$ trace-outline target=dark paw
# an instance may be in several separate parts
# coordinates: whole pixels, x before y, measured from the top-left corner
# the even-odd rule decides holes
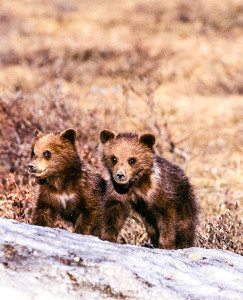
[[[142,247],[144,247],[152,249],[155,247],[151,244],[146,242],[143,244],[142,243]]]

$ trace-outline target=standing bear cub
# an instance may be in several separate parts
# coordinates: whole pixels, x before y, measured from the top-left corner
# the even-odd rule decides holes
[[[31,160],[28,166],[29,172],[37,178],[40,185],[39,190],[39,194],[33,216],[33,223],[37,225],[53,227],[58,216],[63,220],[71,222],[74,226],[74,232],[85,234],[93,234],[98,224],[98,217],[101,192],[99,188],[101,178],[86,167],[79,157],[76,145],[76,131],[73,129],[68,129],[61,133],[48,133],[50,134],[37,133],[32,147]]]
[[[127,204],[129,203],[132,208],[139,213],[143,220],[150,239],[153,246],[165,249],[185,248],[193,246],[195,237],[195,232],[198,216],[198,205],[192,187],[182,169],[163,158],[155,154],[153,147],[155,142],[155,137],[151,134],[145,134],[140,137],[134,133],[120,133],[116,136],[112,131],[104,130],[100,132],[101,148],[101,157],[108,174],[110,187],[107,191],[105,208],[103,213],[104,231],[100,238],[112,240],[117,237],[117,235],[128,214]],[[124,213],[120,212],[119,202],[126,208]]]

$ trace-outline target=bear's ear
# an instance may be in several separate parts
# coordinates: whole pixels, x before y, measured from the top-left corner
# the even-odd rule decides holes
[[[113,131],[106,130],[102,130],[100,133],[100,140],[102,144],[106,143],[107,142],[115,137],[115,133],[111,132]]]
[[[139,141],[141,141],[139,142],[145,145],[150,148],[152,148],[154,146],[155,142],[155,136],[151,134],[144,134],[140,137]]]
[[[69,129],[67,129],[61,133],[60,138],[68,141],[72,144],[74,145],[76,138],[76,130],[75,130],[71,128]]]
[[[43,134],[43,133],[37,129],[34,131],[34,138],[36,139],[44,135]]]

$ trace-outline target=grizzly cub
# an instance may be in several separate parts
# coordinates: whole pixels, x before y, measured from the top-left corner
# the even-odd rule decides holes
[[[140,214],[143,220],[150,239],[153,246],[165,249],[185,248],[193,246],[198,215],[198,205],[192,187],[182,169],[163,158],[155,154],[153,147],[155,142],[155,137],[151,134],[144,134],[139,138],[137,134],[133,133],[120,133],[116,136],[112,131],[104,130],[100,132],[101,148],[101,155],[102,161],[108,172],[109,179],[103,221],[103,231],[101,238],[114,241],[129,212],[129,206]]]
[[[57,217],[72,223],[74,227],[74,233],[91,234],[96,230],[98,220],[99,206],[101,193],[99,176],[95,174],[84,165],[81,161],[77,151],[76,142],[76,131],[73,129],[68,129],[61,133],[48,133],[50,134],[37,133],[32,148],[31,161],[28,166],[29,172],[37,178],[40,185],[39,190],[39,194],[33,216],[33,223],[37,225],[53,227]]]

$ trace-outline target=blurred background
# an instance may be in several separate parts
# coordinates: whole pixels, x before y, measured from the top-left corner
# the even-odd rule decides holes
[[[99,130],[105,128],[117,131],[153,132],[157,139],[157,152],[185,169],[196,189],[201,208],[197,246],[226,249],[243,254],[242,226],[243,182],[242,158],[243,140],[243,4],[242,0],[167,0],[161,1],[137,0],[92,0],[38,0],[0,0],[0,210],[0,216],[29,222],[36,192],[36,184],[27,174],[26,167],[30,154],[30,146],[35,128],[43,131],[62,130],[71,126],[78,130],[78,141],[81,156],[93,166],[98,167],[97,150]],[[142,223],[133,213],[126,223],[119,237],[119,242],[141,244],[148,239]]]

